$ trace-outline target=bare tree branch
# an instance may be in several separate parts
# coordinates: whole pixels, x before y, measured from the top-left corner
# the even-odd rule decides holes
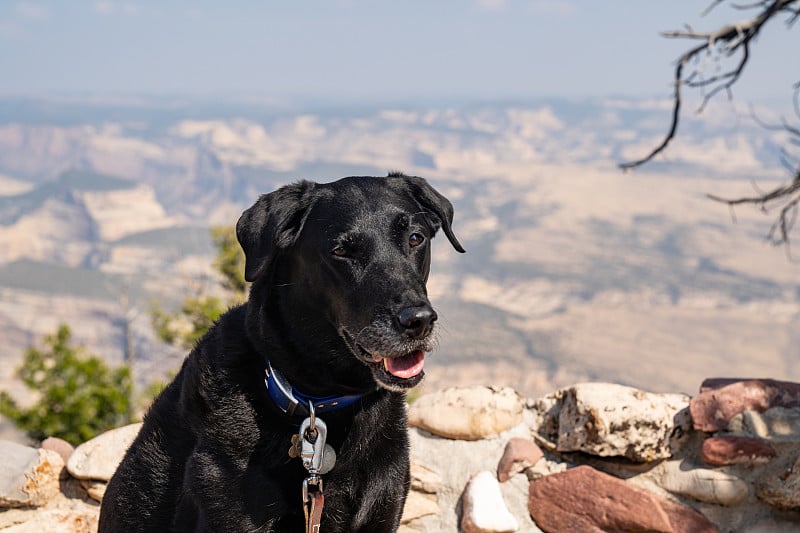
[[[724,203],[731,207],[738,205],[747,204],[755,205],[761,208],[763,212],[767,212],[778,203],[780,209],[777,219],[770,228],[767,238],[775,244],[784,244],[788,246],[790,230],[794,227],[800,202],[800,169],[789,184],[777,187],[765,193],[754,196],[727,199],[711,194],[705,195],[712,200]]]
[[[689,49],[677,59],[673,77],[674,89],[672,115],[668,130],[660,142],[647,155],[637,160],[621,163],[620,168],[626,171],[643,165],[665,150],[677,133],[683,99],[682,88],[701,89],[703,97],[697,111],[702,112],[712,98],[722,91],[732,97],[732,88],[742,76],[751,58],[751,45],[767,23],[781,13],[787,13],[786,27],[791,27],[800,17],[800,0],[759,0],[748,3],[728,3],[732,8],[740,10],[758,10],[755,16],[747,20],[732,24],[727,24],[711,32],[698,32],[687,26],[686,30],[665,32],[661,35],[667,38],[698,40],[702,42]],[[734,206],[744,204],[756,205],[766,212],[779,207],[778,218],[769,231],[768,239],[775,243],[787,245],[788,254],[789,231],[794,227],[800,208],[800,166],[784,149],[781,153],[781,159],[794,176],[789,183],[755,195],[730,199],[711,194],[707,195],[710,199],[725,203],[733,210]],[[751,114],[756,122],[767,129],[785,131],[789,136],[789,143],[800,147],[800,128],[793,126],[783,117],[780,125],[770,124],[760,120],[751,109]],[[709,76],[704,76],[704,63],[699,60],[704,54],[719,63],[737,57],[731,69]],[[800,120],[800,81],[794,85],[792,102],[795,115]],[[712,0],[702,14],[706,15],[728,0]],[[693,62],[695,67],[691,70],[686,66]]]
[[[680,118],[680,109],[682,101],[681,86],[699,87],[717,84],[704,98],[699,110],[702,111],[712,97],[722,90],[728,91],[739,79],[750,58],[749,47],[750,41],[760,33],[762,26],[777,13],[800,0],[766,0],[753,5],[764,6],[764,10],[750,20],[724,26],[712,32],[702,33],[691,31],[680,31],[666,32],[661,35],[670,38],[682,38],[701,39],[705,42],[687,51],[678,59],[673,80],[674,85],[673,110],[670,128],[660,144],[644,157],[637,160],[619,164],[620,168],[627,170],[637,167],[651,160],[665,149],[675,136]],[[685,65],[704,51],[712,51],[715,47],[720,55],[731,56],[740,51],[742,55],[736,67],[725,73],[699,82],[691,81],[700,73],[694,72],[685,79],[683,75]],[[718,5],[721,1],[716,1],[709,9]]]

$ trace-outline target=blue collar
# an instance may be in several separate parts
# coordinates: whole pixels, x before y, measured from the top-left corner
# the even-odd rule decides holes
[[[289,416],[309,416],[310,412],[308,406],[311,401],[317,414],[333,411],[352,405],[369,393],[353,395],[316,397],[304,394],[297,390],[287,381],[285,377],[272,367],[268,360],[267,362],[265,382],[268,393],[274,404],[284,413]]]

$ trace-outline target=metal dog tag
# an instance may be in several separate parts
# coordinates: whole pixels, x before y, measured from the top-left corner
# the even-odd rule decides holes
[[[325,444],[323,456],[322,461],[320,468],[319,474],[322,475],[326,474],[332,470],[335,465],[336,461],[336,455],[335,451],[329,444]]]

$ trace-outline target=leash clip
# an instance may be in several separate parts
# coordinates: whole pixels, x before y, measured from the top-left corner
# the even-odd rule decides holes
[[[323,494],[323,481],[321,477],[316,475],[310,475],[304,479],[302,487],[302,497],[304,504],[308,504],[316,498],[316,493]]]
[[[303,465],[312,477],[318,476],[322,473],[323,461],[326,449],[327,427],[323,420],[316,418],[313,403],[309,401],[310,416],[303,421],[300,427],[299,434],[301,440],[300,455]]]
[[[309,401],[309,417],[303,420],[297,437],[299,442],[299,455],[309,475],[303,480],[302,491],[303,508],[306,520],[306,533],[319,533],[324,503],[323,482],[321,476],[331,470],[336,460],[336,455],[332,447],[326,443],[327,435],[327,427],[324,421],[316,417],[315,410],[313,402]]]

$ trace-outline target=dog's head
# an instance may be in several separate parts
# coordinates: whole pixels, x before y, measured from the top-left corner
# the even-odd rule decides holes
[[[456,251],[464,251],[452,230],[453,209],[451,203],[421,178],[392,173],[387,177],[351,177],[323,185],[305,181],[289,185],[263,196],[243,214],[237,225],[237,235],[246,255],[245,279],[252,282],[259,299],[275,300],[286,327],[296,329],[297,343],[328,351],[321,357],[329,367],[367,369],[376,382],[385,388],[397,390],[415,386],[423,377],[424,353],[431,350],[437,316],[428,299],[425,285],[429,274],[432,238],[441,228]],[[349,361],[340,361],[343,351]]]

